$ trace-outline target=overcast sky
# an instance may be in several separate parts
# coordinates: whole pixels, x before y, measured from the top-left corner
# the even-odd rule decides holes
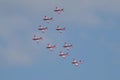
[[[0,80],[42,80],[40,79],[49,80],[105,80],[120,80],[119,73],[120,75],[120,34],[120,1],[118,0],[70,0],[17,0],[0,0]],[[58,57],[60,51],[68,52],[62,47],[65,41],[66,42],[73,44],[73,48],[69,51],[69,55],[66,59],[62,59],[59,55]],[[71,64],[73,58],[78,59],[76,60],[83,59],[83,64],[76,68],[75,66]],[[38,44],[32,40],[34,34],[41,36],[45,39]],[[48,30],[44,34],[37,30],[39,25],[42,25],[48,27]],[[57,48],[51,52],[47,48],[46,50],[47,43],[56,44]],[[59,8],[64,8],[64,12],[60,14],[55,14],[54,10],[56,6],[61,7]],[[62,27],[66,27],[66,30],[61,34],[55,30],[57,25]],[[43,17],[45,16],[53,17],[53,21],[49,23],[43,22]]]

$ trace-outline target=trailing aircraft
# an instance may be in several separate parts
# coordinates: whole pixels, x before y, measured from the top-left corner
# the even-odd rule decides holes
[[[68,51],[67,53],[65,53],[61,51],[60,50],[59,56],[60,56],[65,59],[68,55]]]

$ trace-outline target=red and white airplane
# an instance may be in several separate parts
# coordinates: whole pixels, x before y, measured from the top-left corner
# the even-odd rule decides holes
[[[63,28],[62,28],[58,26],[57,26],[56,30],[60,32],[61,34],[64,29],[65,31],[65,27]]]
[[[57,7],[54,9],[54,13],[55,12],[59,14],[65,10],[62,8],[61,9]]]
[[[80,65],[78,64],[82,64],[82,60],[77,61],[76,59],[73,59],[72,64],[73,64],[77,67]]]
[[[68,50],[74,46],[71,44],[69,44],[65,42],[63,47],[67,49]]]
[[[56,48],[56,45],[53,45],[47,44],[47,47],[46,48],[50,49],[51,52],[53,48]]]
[[[61,51],[60,50],[59,56],[60,56],[65,59],[68,55],[68,51],[67,53],[65,53]]]
[[[49,21],[54,19],[51,17],[44,16],[43,20],[46,21]],[[46,22],[48,23],[50,22]]]
[[[36,41],[38,44],[40,40],[44,40],[43,39],[42,37],[37,37],[35,34],[32,40]]]
[[[38,30],[42,31],[43,34],[44,32],[44,31],[48,29],[47,27],[44,27],[40,25],[38,29]]]

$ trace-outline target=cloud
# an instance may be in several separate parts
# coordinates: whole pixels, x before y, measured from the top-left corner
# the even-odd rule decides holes
[[[29,27],[26,26],[30,26],[31,23],[30,22],[28,19],[22,16],[16,15],[11,15],[9,16],[2,16],[0,20],[0,27],[1,25],[0,30],[0,35],[5,35],[3,36],[8,35],[6,36],[10,35],[9,36],[13,33],[14,33],[15,30],[25,30]]]
[[[46,46],[47,42],[54,44],[54,41],[56,41],[56,39],[54,39],[57,35],[53,33],[50,32],[52,31],[48,32],[48,34],[50,33],[50,36],[45,34],[41,35],[40,32],[41,34],[41,32],[37,30],[38,26],[33,26],[33,25],[29,19],[20,15],[14,14],[16,15],[11,14],[11,15],[1,17],[0,22],[1,23],[0,26],[4,26],[2,27],[0,27],[0,45],[1,43],[0,47],[1,51],[0,52],[0,66],[17,66],[15,65],[22,66],[28,66],[33,64],[39,61],[43,62],[41,61],[43,60],[40,60],[45,58],[42,58],[42,54],[43,56],[45,52],[44,49]],[[37,34],[39,35],[37,36],[42,36],[44,35],[44,40],[39,43],[41,44],[36,44],[36,42],[32,41],[32,36],[33,38],[34,33]],[[54,37],[53,36],[54,34]]]
[[[32,58],[31,54],[27,54],[30,52],[26,50],[26,47],[29,47],[26,45],[24,45],[26,41],[26,44],[28,44],[27,41],[30,36],[29,35],[29,30],[28,32],[26,31],[29,25],[30,30],[31,30],[30,26],[31,24],[29,20],[25,17],[18,15],[15,14],[15,15],[10,14],[12,15],[1,16],[0,23],[0,42],[1,40],[0,45],[1,43],[0,47],[1,51],[0,52],[0,58],[1,58],[0,62],[0,66],[4,66],[7,65],[11,66],[16,65],[29,65],[33,63],[33,56]]]
[[[119,11],[120,4],[119,6],[120,1],[118,0],[113,1],[115,0],[82,0],[80,1],[76,0],[74,1],[68,2],[65,7],[67,7],[66,11],[68,10],[67,14],[64,16],[68,16],[66,18],[71,20],[72,23],[74,23],[90,26],[90,27],[93,26],[98,26],[102,24],[108,24],[110,23],[109,20],[110,19],[112,18],[114,20],[116,19],[112,17],[115,16],[119,16],[120,10]],[[103,19],[108,18],[105,20]],[[73,5],[75,6],[70,6]]]
[[[107,16],[111,17],[111,15],[114,16],[118,15],[119,17],[120,9],[119,11],[120,4],[119,6],[120,1],[118,0],[80,0],[68,1],[70,0],[63,1],[49,0],[51,1],[47,0],[23,0],[17,1],[13,0],[7,1],[9,0],[7,0],[1,1],[1,4],[6,6],[4,7],[3,7],[4,9],[7,5],[7,7],[11,7],[7,9],[9,9],[14,12],[14,11],[18,11],[18,9],[24,12],[24,13],[29,15],[29,16],[38,18],[39,15],[39,18],[45,15],[50,15],[54,17],[55,17],[53,10],[55,6],[59,6],[64,8],[65,10],[62,16],[64,18],[59,18],[59,17],[55,20],[57,20],[61,23],[65,23],[66,21],[66,25],[67,24],[71,23],[78,24],[85,26],[97,26],[103,24],[105,24],[107,22],[109,25],[109,20],[110,18],[105,21],[103,17],[101,17],[101,15],[105,15],[105,17]],[[72,5],[74,6],[71,6]]]
[[[22,47],[24,47],[20,45],[21,43],[22,42],[17,43],[17,45],[14,44],[16,43],[12,43],[12,45],[9,43],[12,41],[8,41],[10,42],[6,42],[8,43],[7,46],[3,47],[3,45],[1,45],[2,47],[1,46],[0,56],[1,60],[0,61],[0,66],[9,66],[20,65],[24,65],[22,66],[26,65],[24,66],[31,65],[33,63],[34,59],[34,57],[32,57],[32,53],[28,52],[30,51],[24,50],[27,48],[23,49]]]
[[[0,12],[1,10],[0,17],[0,41],[2,38],[4,44],[0,43],[1,44],[0,47],[2,51],[0,51],[0,64],[7,64],[11,65],[20,64],[31,64],[35,62],[35,60],[36,56],[39,51],[40,48],[42,48],[42,47],[38,47],[35,52],[31,43],[31,39],[33,36],[32,31],[36,31],[32,29],[38,28],[35,26],[37,22],[39,23],[41,19],[44,15],[49,15],[55,17],[55,19],[57,23],[55,24],[59,24],[61,23],[66,25],[67,24],[74,24],[82,26],[87,26],[91,27],[100,25],[105,24],[114,24],[111,26],[115,26],[114,25],[115,18],[114,20],[113,18],[111,22],[111,18],[104,20],[104,17],[101,17],[101,15],[108,16],[108,17],[115,16],[119,16],[120,10],[119,11],[120,4],[119,6],[120,1],[118,0],[76,0],[72,1],[68,0],[63,1],[49,0],[17,0],[19,1],[13,0],[0,0]],[[50,42],[54,43],[55,41],[63,40],[63,37],[62,39],[60,38],[57,39],[55,38],[59,35],[54,34],[54,32],[51,33],[51,36],[46,35],[46,40],[44,41],[42,46],[47,43],[45,42]],[[64,13],[58,16],[57,17],[55,13],[54,15],[53,9],[56,7],[54,6],[59,6],[65,9]],[[85,33],[81,33],[80,37],[84,39],[88,39],[88,35]],[[28,47],[29,45],[29,49],[27,49]],[[2,46],[6,45],[5,46],[5,47]],[[106,14],[108,15],[103,15]]]
[[[25,66],[30,65],[34,62],[31,61],[33,61],[31,56],[27,55],[29,54],[26,55],[24,51],[17,50],[13,49],[9,49],[9,50],[3,52],[5,53],[2,53],[2,54],[1,58],[2,56],[2,61],[0,61],[0,65],[2,66],[5,65],[3,66],[7,65],[9,66],[20,65],[24,65]]]

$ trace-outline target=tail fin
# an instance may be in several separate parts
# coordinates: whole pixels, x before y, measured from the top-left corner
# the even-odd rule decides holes
[[[34,35],[34,39],[36,37],[35,33]]]
[[[63,30],[67,29],[65,28],[64,26]]]
[[[41,27],[41,25],[38,26]]]
[[[65,46],[67,43],[68,42],[64,42]]]
[[[64,12],[64,9],[61,10]]]
[[[82,60],[78,61],[81,63],[79,64],[82,64]]]
[[[59,28],[58,24],[57,27],[58,28]]]
[[[57,9],[58,9],[57,5],[56,8]]]
[[[47,45],[49,46],[51,44],[48,43]]]
[[[70,54],[68,53],[67,51],[66,55]]]
[[[56,45],[54,45],[54,48],[56,48]]]
[[[43,37],[40,37],[41,40],[43,40]]]

